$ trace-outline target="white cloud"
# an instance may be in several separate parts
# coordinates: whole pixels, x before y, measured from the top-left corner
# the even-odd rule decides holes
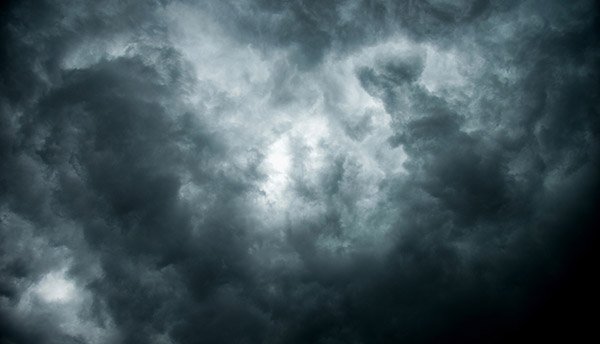
[[[65,277],[65,269],[58,271],[54,271],[47,274],[40,280],[34,288],[36,294],[40,296],[44,301],[51,302],[63,303],[71,301],[78,296],[76,288],[74,283]]]

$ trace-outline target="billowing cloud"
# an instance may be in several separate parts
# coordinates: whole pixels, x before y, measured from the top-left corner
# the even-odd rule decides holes
[[[590,1],[360,1],[68,1],[33,1],[9,2],[1,11],[0,92],[0,342],[7,343],[298,343],[495,342],[562,337],[572,340],[591,334],[593,325],[581,308],[598,306],[592,267],[596,240],[599,164],[597,3]]]

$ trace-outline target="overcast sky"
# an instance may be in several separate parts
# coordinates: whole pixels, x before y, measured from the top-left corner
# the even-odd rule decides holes
[[[123,343],[180,344],[191,343],[486,343],[561,337],[577,342],[597,328],[598,282],[593,282],[599,191],[600,125],[598,7],[595,1],[380,0],[100,1],[21,1],[3,3],[0,18],[0,343]],[[585,313],[595,309],[596,320]]]

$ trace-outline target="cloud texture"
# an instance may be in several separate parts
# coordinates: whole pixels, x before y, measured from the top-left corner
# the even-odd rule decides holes
[[[598,7],[595,1],[504,1],[466,0],[390,1],[380,0],[316,1],[68,1],[13,1],[2,6],[0,40],[0,341],[4,343],[480,343],[563,337],[572,341],[592,334],[593,321],[583,310],[598,307],[597,282],[593,282],[599,188],[599,90]]]

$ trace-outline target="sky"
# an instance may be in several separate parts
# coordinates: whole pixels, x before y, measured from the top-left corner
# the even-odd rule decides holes
[[[5,1],[0,11],[0,344],[50,343],[141,343],[162,344],[207,343],[497,343],[559,339],[573,343],[597,335],[598,283],[595,279],[600,181],[599,14],[597,1],[380,0],[98,1],[21,1]]]

